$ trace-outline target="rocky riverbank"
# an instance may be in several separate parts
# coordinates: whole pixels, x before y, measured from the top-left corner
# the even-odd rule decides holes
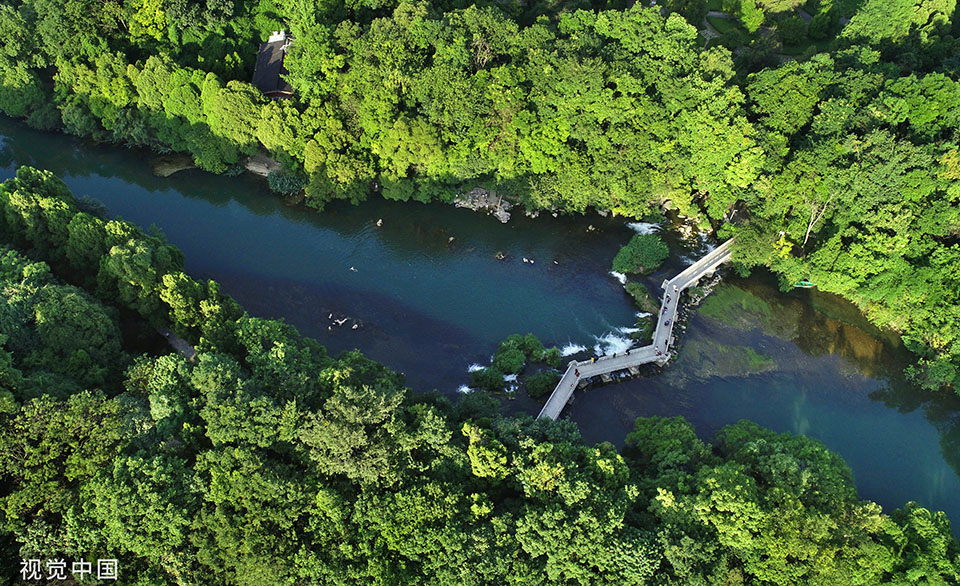
[[[198,168],[190,155],[178,154],[163,154],[151,156],[150,161],[151,167],[154,174],[161,177],[168,177],[180,171]],[[260,176],[266,177],[272,172],[280,172],[282,168],[279,162],[263,154],[257,154],[245,158],[242,163],[245,170]]]
[[[512,215],[507,211],[513,207],[512,203],[504,199],[502,195],[494,191],[477,187],[465,194],[457,194],[454,198],[453,203],[456,207],[460,207],[470,209],[474,211],[484,211],[494,216],[503,223],[507,223]]]
[[[278,172],[283,169],[279,162],[261,153],[249,156],[245,159],[243,163],[245,169],[250,172],[261,176],[266,177],[272,172]]]

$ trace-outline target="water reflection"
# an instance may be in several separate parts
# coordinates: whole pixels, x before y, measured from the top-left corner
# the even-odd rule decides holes
[[[755,279],[732,281],[732,285],[740,287],[761,298],[778,305],[777,312],[784,320],[795,319],[797,335],[791,340],[804,352],[812,356],[837,355],[853,366],[859,375],[882,381],[883,387],[869,394],[871,399],[903,414],[921,411],[928,422],[934,426],[939,435],[942,456],[956,474],[960,478],[960,396],[950,391],[923,391],[904,377],[904,369],[914,360],[895,332],[881,330],[869,323],[853,305],[835,295],[814,291],[801,291],[783,294],[775,289],[772,277],[761,277]],[[947,480],[944,469],[932,470],[931,482],[942,487]]]

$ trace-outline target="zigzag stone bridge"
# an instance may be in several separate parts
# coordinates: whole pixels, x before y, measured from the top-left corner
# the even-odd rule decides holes
[[[732,238],[710,252],[670,280],[665,280],[662,285],[665,291],[660,313],[656,316],[657,324],[651,344],[616,356],[605,356],[593,361],[571,361],[566,371],[537,417],[546,417],[556,420],[571,398],[579,381],[590,377],[633,368],[652,362],[663,364],[669,359],[668,349],[673,343],[673,330],[679,305],[679,297],[683,290],[695,284],[702,277],[713,274],[717,267],[731,258]]]

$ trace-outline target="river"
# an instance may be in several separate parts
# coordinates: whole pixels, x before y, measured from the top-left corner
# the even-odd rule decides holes
[[[591,347],[623,343],[621,328],[634,326],[637,311],[617,280],[608,274],[612,257],[633,232],[624,219],[595,216],[528,219],[517,212],[506,226],[486,215],[444,205],[388,202],[377,197],[359,206],[335,203],[323,213],[283,205],[256,176],[221,177],[190,169],[164,179],[153,175],[146,156],[126,149],[93,145],[57,134],[39,132],[0,117],[0,178],[9,178],[20,164],[46,168],[61,176],[76,195],[98,198],[111,213],[146,227],[154,224],[186,254],[186,269],[196,276],[214,278],[255,316],[282,317],[335,352],[355,348],[401,372],[415,391],[436,390],[455,397],[470,364],[487,364],[499,340],[512,333],[533,332],[549,345]],[[917,391],[899,374],[910,359],[896,337],[870,327],[853,307],[836,297],[811,290],[778,291],[772,275],[759,273],[747,278],[730,276],[688,321],[679,356],[662,374],[579,392],[565,414],[578,423],[587,442],[610,441],[621,446],[637,415],[684,415],[707,440],[718,427],[746,418],[776,430],[810,435],[842,455],[853,471],[860,495],[891,510],[910,500],[948,513],[960,535],[960,399]],[[703,252],[702,243],[664,232],[673,254],[663,269],[646,281],[652,286]],[[519,395],[506,401],[508,411],[537,413],[540,403]]]

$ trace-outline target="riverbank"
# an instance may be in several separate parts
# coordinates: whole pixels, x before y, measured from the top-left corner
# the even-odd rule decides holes
[[[453,205],[458,208],[464,208],[476,211],[482,211],[493,216],[502,223],[507,223],[512,215],[507,211],[512,208],[513,204],[509,200],[505,200],[502,194],[484,189],[479,187],[476,187],[465,193],[459,193],[453,197]]]

